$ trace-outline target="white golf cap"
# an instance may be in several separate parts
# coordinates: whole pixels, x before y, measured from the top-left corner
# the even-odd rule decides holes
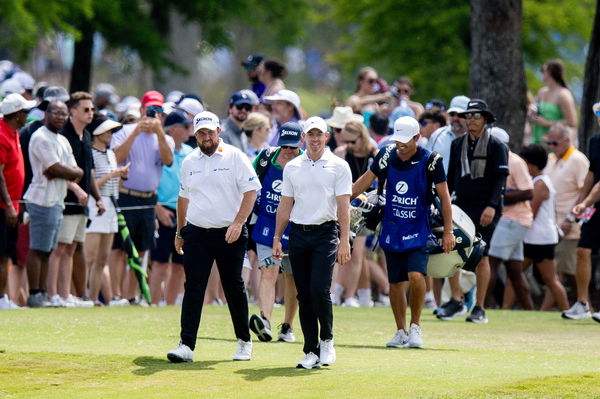
[[[13,93],[20,94],[24,94],[25,90],[19,81],[15,79],[11,78],[4,81],[0,84],[0,96],[5,97]]]
[[[469,98],[463,95],[458,95],[460,96],[455,96],[451,101],[450,106],[447,111],[449,113],[453,112],[460,113],[465,112],[465,111],[470,100]]]
[[[415,135],[419,134],[420,130],[420,126],[418,121],[414,118],[409,116],[404,116],[397,119],[394,124],[392,137],[391,135],[390,140],[403,143],[408,143]]]
[[[204,111],[204,108],[201,103],[197,100],[193,98],[185,98],[179,102],[174,108],[188,113],[192,115],[196,115]]]
[[[213,131],[220,127],[220,122],[218,117],[213,113],[208,111],[204,111],[197,114],[194,118],[194,133],[203,128]]]
[[[315,116],[308,118],[303,124],[303,132],[306,133],[313,129],[316,129],[324,133],[327,133],[328,131],[327,125],[323,118],[316,116]]]
[[[0,113],[4,115],[9,115],[17,112],[23,110],[28,110],[36,106],[36,100],[28,101],[19,94],[13,93],[8,95],[4,98],[0,104]]]
[[[298,95],[294,92],[287,89],[283,89],[273,95],[264,97],[265,100],[269,102],[278,101],[285,101],[291,103],[294,107],[297,114],[297,118],[300,119],[302,118],[302,112],[300,106],[300,99]]]

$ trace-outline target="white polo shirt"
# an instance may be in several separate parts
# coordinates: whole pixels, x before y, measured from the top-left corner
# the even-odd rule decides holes
[[[330,221],[337,220],[337,208],[336,197],[342,195],[350,195],[352,191],[352,177],[348,163],[343,159],[336,156],[326,147],[325,151],[321,158],[315,162],[310,159],[306,152],[287,163],[283,173],[282,196],[294,197],[294,204],[291,212],[290,221],[299,224],[307,224],[311,225],[320,224]]]
[[[261,185],[255,171],[246,155],[235,147],[224,143],[220,138],[218,149],[209,157],[197,148],[184,159],[182,164],[179,196],[187,198],[189,202],[186,218],[187,222],[196,226],[204,228],[219,228],[228,227],[234,220],[239,210],[244,192],[260,190]]]
[[[54,133],[43,126],[34,132],[31,138],[29,146],[29,156],[33,174],[32,181],[25,194],[24,199],[39,206],[48,207],[56,205],[60,205],[64,206],[64,199],[67,193],[67,180],[60,178],[56,178],[49,180],[43,175],[44,171],[54,164],[59,163],[72,167],[78,166],[73,155],[71,146],[69,142],[63,135]]]

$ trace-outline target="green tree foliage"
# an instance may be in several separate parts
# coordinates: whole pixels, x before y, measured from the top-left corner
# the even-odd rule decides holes
[[[449,99],[454,95],[468,92],[470,47],[469,2],[452,0],[421,1],[399,0],[330,0],[316,0],[321,5],[330,4],[327,16],[343,26],[344,30],[332,58],[341,66],[346,74],[353,76],[360,67],[368,64],[378,68],[389,80],[401,75],[411,76],[417,89],[416,98],[423,101],[433,97]],[[584,46],[591,30],[594,6],[594,0],[523,0],[523,46],[526,65],[535,70],[546,60],[560,56],[566,57]],[[581,65],[570,64],[569,73],[583,76]]]
[[[37,43],[39,37],[50,31],[58,31],[70,33],[77,37],[79,32],[76,26],[76,21],[92,17],[92,0],[81,0],[69,2],[62,0],[1,0],[0,5],[0,47],[8,48],[15,59],[20,61],[27,58],[31,50]]]

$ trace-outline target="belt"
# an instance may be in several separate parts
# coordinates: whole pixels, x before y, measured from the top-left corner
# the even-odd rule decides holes
[[[156,195],[156,191],[140,191],[121,187],[118,192],[135,197],[142,198],[150,198]]]
[[[310,231],[325,230],[329,230],[335,227],[337,227],[337,221],[330,221],[320,224],[301,224],[291,223],[293,228],[296,228],[302,231]]]
[[[213,228],[207,228],[201,227],[191,224],[188,222],[185,227],[189,227],[189,228],[198,230],[204,232],[226,232],[228,228],[229,227]]]

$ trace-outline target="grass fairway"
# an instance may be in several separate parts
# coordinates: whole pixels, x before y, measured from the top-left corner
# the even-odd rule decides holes
[[[165,353],[176,346],[178,340],[180,308],[145,308],[35,309],[0,312],[0,398],[304,398],[600,398],[600,325],[592,321],[563,321],[557,313],[488,311],[489,325],[475,325],[459,320],[443,322],[434,319],[428,310],[422,323],[426,349],[388,349],[383,346],[395,333],[390,309],[380,308],[369,309],[335,308],[335,334],[338,360],[333,366],[310,371],[294,369],[295,364],[302,356],[302,343],[262,343],[255,340],[253,359],[249,362],[230,361],[236,347],[227,307],[207,306],[204,313],[193,364],[170,364]],[[283,309],[276,309],[274,320],[280,320]],[[296,336],[302,342],[302,335],[297,325]]]

